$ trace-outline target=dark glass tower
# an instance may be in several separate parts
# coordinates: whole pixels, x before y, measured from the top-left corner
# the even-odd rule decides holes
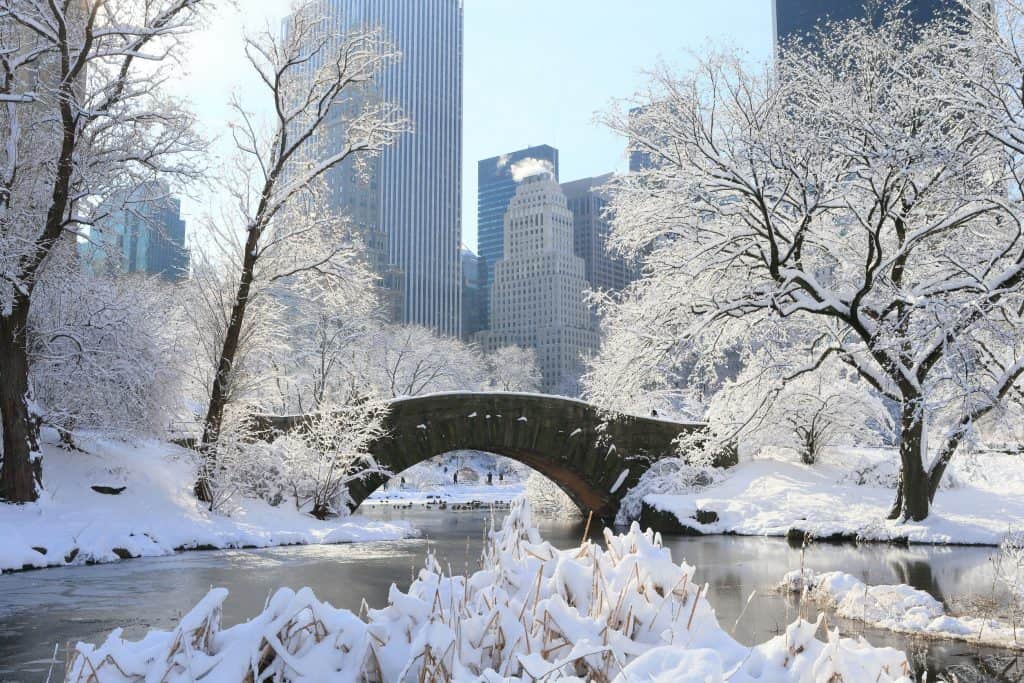
[[[528,163],[549,165],[557,182],[558,176],[558,150],[548,145],[539,145],[478,161],[478,249],[481,273],[481,329],[489,329],[489,314],[490,288],[493,281],[495,264],[503,258],[504,230],[504,216],[509,203],[516,191],[515,169],[524,168]]]
[[[872,3],[861,0],[773,0],[774,35],[776,49],[791,38],[803,36],[813,41],[816,26],[831,21],[842,21],[869,16],[880,21],[887,6],[895,4],[895,0],[884,0],[880,2]],[[904,10],[915,24],[925,24],[947,13],[963,11],[957,0],[909,0],[905,5]]]
[[[637,266],[609,250],[608,241],[610,226],[605,210],[608,204],[608,198],[602,187],[613,179],[612,173],[588,178],[560,184],[573,217],[573,242],[575,255],[583,259],[585,266],[585,277],[591,290],[598,291],[620,291],[639,276]]]
[[[180,215],[180,200],[171,195],[169,187],[164,182],[152,181],[141,185],[130,192],[116,194],[105,203],[107,217],[91,231],[89,242],[79,242],[78,249],[84,267],[93,272],[109,275],[133,273],[142,273],[159,276],[165,280],[175,282],[187,279],[190,267],[190,254],[186,244],[186,224]]]

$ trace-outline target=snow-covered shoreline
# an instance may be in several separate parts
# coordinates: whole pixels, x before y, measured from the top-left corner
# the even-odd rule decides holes
[[[686,494],[647,494],[643,500],[652,509],[674,515],[681,524],[699,533],[784,537],[792,533],[820,539],[834,538],[873,542],[896,542],[914,544],[998,546],[1010,532],[1024,525],[1024,480],[1017,456],[992,456],[985,466],[991,469],[986,477],[965,474],[951,476],[955,486],[938,491],[930,516],[921,522],[886,521],[894,490],[872,479],[887,461],[885,453],[864,450],[843,454],[843,459],[810,466],[783,459],[761,459],[742,461],[710,486]]]
[[[109,440],[81,438],[82,452],[66,451],[50,443],[42,444],[46,488],[39,502],[22,505],[0,505],[0,572],[118,561],[126,558],[165,556],[185,550],[214,549],[397,540],[415,534],[409,523],[376,521],[357,516],[320,521],[285,504],[275,507],[259,500],[241,499],[232,505],[228,515],[208,512],[191,494],[195,465],[187,450],[162,442],[151,441],[129,444]],[[126,488],[116,496],[97,492],[90,487]]]
[[[978,645],[994,646],[1013,649],[1024,649],[1024,643],[1013,624],[1000,619],[947,614],[944,605],[929,593],[904,584],[894,585],[867,585],[850,574],[839,571],[819,573],[809,569],[790,571],[784,576],[780,585],[781,590],[799,594],[835,611],[840,616],[894,632],[926,637],[966,641]]]

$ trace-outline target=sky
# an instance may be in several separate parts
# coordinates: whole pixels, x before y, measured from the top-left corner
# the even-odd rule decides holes
[[[608,109],[616,98],[629,98],[647,82],[644,72],[662,61],[683,71],[693,64],[693,57],[713,45],[729,45],[745,50],[753,62],[769,58],[772,46],[771,0],[465,0],[465,26],[463,180],[463,243],[476,247],[476,161],[532,145],[549,144],[560,150],[560,180],[567,181],[625,169],[624,141],[594,121],[595,115]],[[191,36],[184,67],[175,85],[180,95],[190,100],[205,133],[216,140],[213,151],[222,158],[231,151],[226,136],[228,115],[227,101],[232,91],[265,100],[261,86],[253,77],[241,51],[243,30],[277,29],[289,8],[290,0],[238,0],[236,5],[221,4],[205,28]],[[200,230],[197,219],[212,200],[199,189],[183,200],[183,211],[192,231]]]

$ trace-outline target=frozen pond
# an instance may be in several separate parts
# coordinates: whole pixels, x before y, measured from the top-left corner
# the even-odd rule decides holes
[[[322,600],[357,611],[364,598],[372,607],[384,606],[391,581],[406,587],[413,571],[421,566],[428,542],[456,573],[476,565],[488,512],[449,512],[366,507],[362,513],[379,518],[407,518],[422,531],[423,537],[404,541],[330,546],[301,546],[275,549],[197,552],[104,565],[51,569],[0,576],[0,681],[45,681],[55,644],[59,650],[52,680],[60,680],[68,641],[101,641],[111,629],[124,625],[127,638],[138,637],[151,628],[167,629],[214,585],[230,589],[223,620],[228,625],[257,614],[269,593],[280,586],[311,586]],[[698,568],[698,580],[711,583],[709,598],[726,630],[731,629],[752,590],[757,593],[736,627],[735,636],[744,643],[767,640],[796,616],[796,600],[771,590],[786,571],[800,566],[801,554],[782,539],[727,537],[666,537],[676,560],[684,559]],[[958,548],[816,545],[806,550],[806,566],[821,570],[842,569],[870,583],[909,583],[949,602],[992,597],[991,548]],[[1003,650],[982,650],[962,642],[912,640],[850,622],[833,620],[847,636],[861,632],[874,644],[905,648],[920,671],[956,673],[958,681],[987,680],[1017,681],[1024,678],[1024,667]],[[583,530],[580,521],[546,520],[540,528],[544,537],[563,548],[578,544]]]

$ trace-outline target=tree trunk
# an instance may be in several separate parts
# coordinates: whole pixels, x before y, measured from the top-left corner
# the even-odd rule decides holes
[[[2,464],[0,468],[0,500],[18,503],[30,502],[38,499],[42,483],[42,460],[38,445],[37,426],[30,415],[28,396],[28,360],[25,327],[25,308],[16,304],[12,314],[0,319],[0,415],[2,419],[3,441]]]
[[[194,489],[196,497],[202,502],[213,503],[213,494],[211,489],[210,474],[216,466],[214,449],[222,427],[224,410],[227,404],[230,381],[237,354],[252,283],[260,232],[258,228],[253,227],[249,229],[241,276],[219,359],[217,371],[213,384],[200,447],[204,463],[200,470]]]
[[[927,442],[925,438],[925,421],[919,406],[920,400],[904,400],[901,410],[901,425],[899,449],[901,467],[895,502],[889,518],[900,518],[904,520],[920,521],[928,517],[931,501],[931,484],[929,474],[925,467]]]

